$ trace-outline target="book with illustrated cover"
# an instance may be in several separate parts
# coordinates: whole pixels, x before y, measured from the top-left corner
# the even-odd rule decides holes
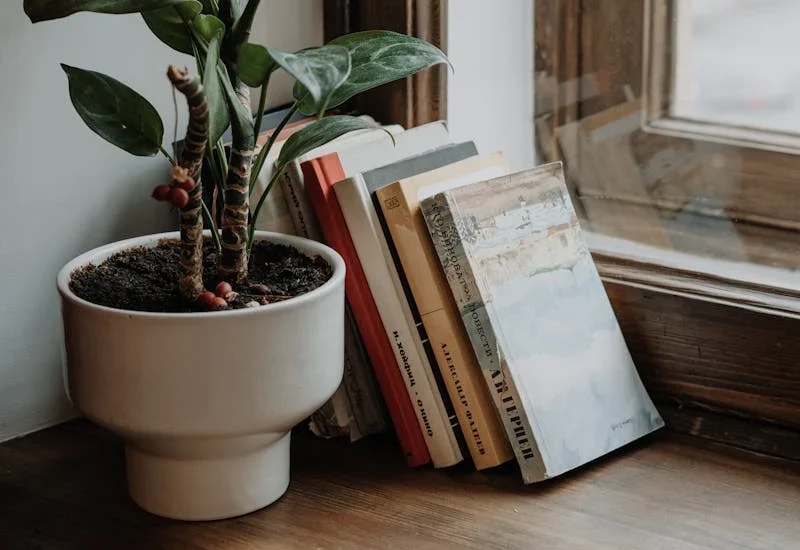
[[[491,395],[492,386],[487,385],[484,374],[475,357],[429,235],[419,204],[419,198],[439,191],[493,178],[507,173],[503,154],[497,153],[473,157],[421,174],[404,178],[379,188],[375,195],[412,293],[423,324],[452,401],[474,464],[479,470],[496,466],[514,458],[513,453]]]
[[[558,162],[438,193],[421,201],[430,234],[479,363],[503,390],[501,415],[526,483],[536,482],[568,472],[660,428],[665,425],[642,384],[580,228],[564,180],[562,164]]]

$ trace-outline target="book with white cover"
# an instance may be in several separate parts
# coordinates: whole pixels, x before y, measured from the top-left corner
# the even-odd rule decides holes
[[[427,436],[434,465],[441,468],[464,455],[459,445],[464,442],[462,431],[437,363],[403,272],[395,261],[393,244],[375,205],[374,190],[390,181],[402,177],[414,175],[468,158],[478,153],[473,142],[447,145],[385,165],[344,180],[334,185],[337,198],[388,336],[395,346],[395,354],[401,354],[408,389],[418,406],[418,414],[423,420],[423,431]],[[441,421],[438,431],[431,420],[436,414]]]
[[[290,213],[283,188],[279,185],[273,185],[262,205],[256,225],[256,229],[291,234],[295,234],[295,225]],[[267,189],[274,170],[274,165],[286,140],[281,140],[274,143],[257,178],[250,197],[251,204],[255,205]],[[369,122],[375,122],[373,118],[366,115],[358,117]],[[253,158],[255,159],[260,147],[257,147]],[[397,129],[393,127],[392,131]]]
[[[401,297],[401,284],[385,241],[378,237],[382,231],[370,197],[360,176],[339,181],[334,188],[341,209],[387,335],[404,376],[405,383],[413,402],[434,466],[438,468],[450,466],[464,460],[460,446],[436,383],[432,376],[432,370],[417,333],[407,301]],[[374,260],[365,262],[366,257]]]
[[[450,140],[446,125],[443,121],[436,121],[403,131],[401,126],[387,126],[385,131],[380,129],[360,131],[351,139],[341,141],[336,145],[322,146],[302,156],[288,165],[279,181],[287,199],[286,203],[295,224],[295,231],[302,236],[322,241],[322,235],[318,228],[315,217],[306,197],[300,163],[335,151],[346,176],[375,168],[386,164],[449,144]],[[356,332],[355,323],[348,322],[351,331]],[[418,419],[422,425],[421,415],[417,414]],[[400,369],[401,362],[397,362]]]
[[[641,382],[580,227],[566,187],[561,162],[553,162],[533,169],[440,192],[421,201],[429,231],[479,364],[507,388],[502,417],[512,441],[525,483],[531,483],[563,474],[662,427],[664,423]]]
[[[351,441],[356,441],[365,436],[385,431],[389,421],[374,374],[370,365],[349,306],[345,304],[345,365],[342,383],[332,398],[311,418],[311,430],[318,435],[329,437],[338,435],[347,430]],[[387,136],[387,132],[395,136],[405,130],[401,125],[391,125],[378,129],[361,130],[344,135],[299,157],[290,163],[278,179],[278,186],[282,192],[297,235],[322,242],[323,236],[302,185],[303,178],[300,163],[334,151],[341,152]]]
[[[387,132],[393,136],[399,135],[405,129],[400,125],[390,125],[379,129],[373,129],[363,130],[347,134],[322,146],[318,147],[289,163],[278,180],[278,184],[287,203],[289,214],[292,218],[296,234],[313,240],[322,241],[322,234],[310,203],[305,192],[303,184],[303,176],[300,166],[305,161],[334,152],[338,154],[341,162],[343,157],[349,160],[349,152],[357,148],[362,148],[370,143],[390,139]]]
[[[316,240],[321,240],[321,234],[304,190],[303,175],[300,166],[303,162],[332,152],[336,152],[346,178],[387,164],[451,143],[446,125],[443,121],[436,121],[406,130],[399,126],[388,126],[383,129],[360,131],[358,137],[334,144],[324,145],[300,157],[294,162],[289,163],[279,181],[283,196],[285,196],[289,211],[299,235]]]

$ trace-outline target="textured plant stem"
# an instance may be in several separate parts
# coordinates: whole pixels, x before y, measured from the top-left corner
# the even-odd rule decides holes
[[[237,13],[238,3],[230,2],[220,3],[220,12],[224,11],[226,20],[234,22],[232,29],[223,41],[222,58],[228,73],[230,83],[241,105],[230,105],[233,112],[231,118],[232,142],[224,193],[224,206],[222,216],[222,251],[219,268],[219,273],[222,280],[234,283],[246,283],[248,268],[247,243],[248,239],[249,207],[249,184],[255,139],[250,100],[250,88],[240,80],[236,64],[240,45],[247,41],[260,0],[249,0],[241,13]]]
[[[193,301],[204,291],[202,275],[203,261],[202,249],[203,245],[202,187],[200,179],[202,162],[208,138],[208,106],[201,82],[199,77],[191,77],[187,70],[169,66],[167,74],[175,89],[185,96],[189,107],[189,121],[182,151],[180,156],[179,165],[186,169],[197,185],[189,192],[189,201],[185,207],[180,209],[180,290],[184,300]]]
[[[252,125],[244,127],[234,121],[232,125],[232,146],[224,195],[224,206],[222,218],[222,252],[219,270],[221,279],[229,282],[244,283],[247,278],[247,249],[249,210],[249,180],[255,140]]]

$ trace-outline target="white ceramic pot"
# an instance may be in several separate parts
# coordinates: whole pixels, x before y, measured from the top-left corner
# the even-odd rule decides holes
[[[152,246],[163,238],[178,238],[178,233],[153,235],[119,242],[90,251],[67,264],[58,275],[65,335],[65,377],[67,393],[79,412],[125,439],[129,491],[136,504],[157,515],[184,520],[209,520],[238,516],[266,506],[285,494],[289,481],[290,429],[321,406],[335,392],[343,375],[344,261],[328,246],[302,238],[260,231],[256,239],[292,245],[306,254],[322,256],[334,269],[331,279],[315,290],[285,301],[256,308],[216,312],[172,314],[118,310],[89,303],[73,294],[68,286],[70,274],[80,266],[99,263],[115,253],[139,245]]]

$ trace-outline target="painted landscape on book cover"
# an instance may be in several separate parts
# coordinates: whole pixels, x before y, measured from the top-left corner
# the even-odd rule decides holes
[[[561,163],[550,163],[536,169],[449,191],[448,201],[497,339],[497,352],[519,392],[544,460],[547,477],[555,476],[594,459],[663,426],[663,422],[641,382],[582,233],[564,182]]]

